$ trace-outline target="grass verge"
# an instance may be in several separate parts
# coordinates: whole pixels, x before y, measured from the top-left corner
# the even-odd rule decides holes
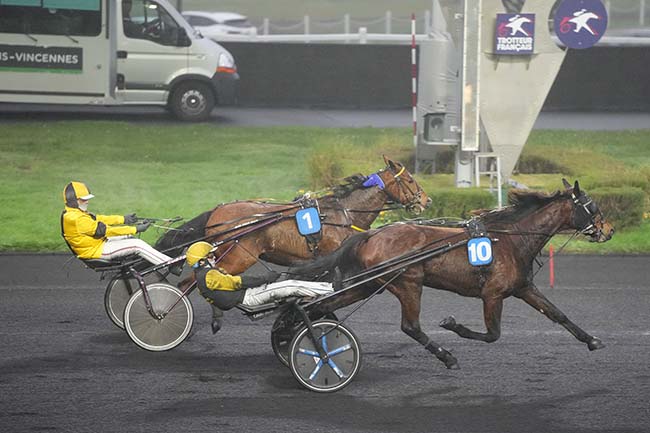
[[[66,247],[60,236],[59,218],[63,206],[62,189],[71,180],[85,181],[96,196],[91,203],[90,211],[104,214],[137,212],[140,216],[159,217],[181,216],[190,218],[221,203],[239,199],[266,198],[289,200],[307,189],[317,189],[318,183],[309,170],[310,162],[324,154],[330,155],[329,160],[343,176],[359,172],[368,174],[383,167],[382,153],[406,163],[413,159],[409,129],[327,129],[303,127],[245,128],[220,128],[213,125],[137,124],[122,122],[66,122],[3,123],[3,133],[0,137],[0,245],[1,251],[65,251]],[[538,153],[546,158],[561,160],[560,166],[568,172],[541,175],[527,174],[516,175],[515,179],[535,188],[551,191],[561,188],[561,177],[580,178],[583,188],[612,184],[634,184],[649,192],[650,131],[586,133],[534,131],[524,153]],[[650,253],[650,226],[645,222],[638,228],[617,234],[612,241],[601,245],[572,242],[565,251],[592,253]],[[424,189],[453,186],[453,174],[417,176]],[[160,234],[150,229],[143,238],[152,243]]]

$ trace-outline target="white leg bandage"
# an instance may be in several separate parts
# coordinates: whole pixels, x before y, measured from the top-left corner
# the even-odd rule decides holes
[[[258,287],[247,289],[242,304],[250,306],[257,306],[288,297],[315,297],[328,294],[334,291],[331,283],[321,282],[315,282],[296,280],[286,280],[280,282],[272,283]]]
[[[136,254],[154,265],[157,265],[172,259],[170,257],[158,251],[142,240],[138,238],[134,238],[127,236],[108,237],[103,247],[101,258],[107,260],[132,254]]]

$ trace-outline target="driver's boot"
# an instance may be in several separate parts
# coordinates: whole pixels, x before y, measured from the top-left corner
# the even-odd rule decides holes
[[[338,266],[334,268],[334,275],[332,283],[332,286],[335,292],[341,290],[342,288],[342,283],[343,277],[342,279],[342,274]]]
[[[211,304],[212,312],[212,318],[211,327],[213,335],[215,334],[221,329],[223,321],[223,311],[217,307],[215,305]]]

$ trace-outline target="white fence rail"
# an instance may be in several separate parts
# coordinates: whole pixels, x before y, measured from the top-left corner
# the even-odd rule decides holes
[[[386,11],[383,17],[371,19],[353,19],[350,14],[345,14],[340,20],[329,20],[325,21],[313,20],[309,15],[305,15],[302,21],[297,21],[290,24],[273,24],[269,18],[264,18],[262,24],[258,29],[258,33],[264,35],[269,35],[273,33],[293,33],[310,34],[315,30],[318,34],[331,33],[340,33],[347,34],[351,33],[351,29],[363,28],[384,29],[383,34],[394,34],[394,24],[402,24],[405,29],[409,29],[411,17],[394,17],[391,11]],[[430,31],[431,19],[431,12],[426,10],[423,16],[416,19],[416,26],[425,34]]]
[[[368,33],[365,28],[360,28],[358,33],[324,34],[310,34],[258,35],[221,35],[214,39],[218,42],[259,42],[314,43],[352,43],[359,44],[376,43],[407,44],[411,43],[411,34],[396,34]],[[605,36],[598,42],[597,46],[641,46],[646,47],[650,46],[650,37],[634,37],[612,36]],[[415,36],[418,42],[428,39],[430,36],[426,34],[419,34]],[[558,39],[554,38],[557,44],[561,45]]]
[[[381,30],[385,34],[391,34],[403,32],[407,33],[410,26],[410,17],[395,16],[391,11],[386,11],[383,16],[363,19],[353,18],[350,14],[346,14],[339,20],[317,20],[306,14],[302,20],[277,22],[273,22],[268,18],[263,18],[261,24],[258,28],[258,33],[263,35],[295,33],[306,34],[315,34],[338,33],[347,34],[355,32],[357,28],[373,29],[377,35]],[[604,0],[605,5],[608,11],[610,29],[623,29],[650,25],[650,0],[630,0],[626,2],[609,0]],[[431,30],[431,10],[425,10],[422,16],[417,17],[416,24],[418,31],[425,34]]]

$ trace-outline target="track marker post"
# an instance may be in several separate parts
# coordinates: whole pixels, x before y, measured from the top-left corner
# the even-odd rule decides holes
[[[553,245],[550,245],[549,250],[549,280],[550,288],[554,288],[555,279],[554,266],[554,252]]]
[[[415,13],[412,13],[411,18],[411,44],[412,88],[412,110],[413,132],[413,143],[414,147],[417,147],[417,60],[416,37],[416,18]]]

